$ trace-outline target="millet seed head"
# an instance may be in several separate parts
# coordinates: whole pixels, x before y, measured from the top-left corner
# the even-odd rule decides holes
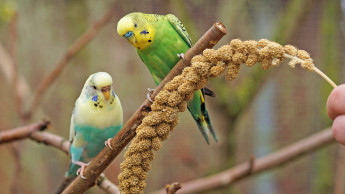
[[[298,51],[299,50],[295,47],[291,45],[285,45],[284,48],[285,53],[286,53],[292,56],[296,56]]]

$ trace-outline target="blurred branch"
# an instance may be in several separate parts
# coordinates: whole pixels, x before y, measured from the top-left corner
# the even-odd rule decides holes
[[[43,144],[52,146],[66,153],[66,154],[70,154],[69,153],[70,142],[64,138],[47,132],[35,132],[31,134],[30,134],[29,138],[37,142],[38,143],[43,143]]]
[[[345,187],[344,183],[345,177],[345,165],[344,167],[345,161],[345,148],[344,146],[339,144],[338,146],[337,144],[336,154],[335,165],[334,188],[334,194],[343,194],[345,191]]]
[[[19,99],[20,97],[20,101],[21,103],[23,99],[28,99],[30,95],[30,89],[28,84],[25,80],[22,75],[18,74],[17,69],[16,71],[16,66],[10,55],[6,51],[1,42],[0,43],[0,67],[2,70],[4,74],[6,79],[10,85],[14,86],[16,90],[16,96],[17,94]],[[16,79],[16,83],[12,83],[14,79],[15,81]]]
[[[42,121],[29,125],[20,127],[13,129],[8,130],[0,132],[0,144],[4,143],[8,143],[8,142],[26,138],[30,136],[33,132],[37,131],[41,131],[46,129],[50,123],[50,121],[46,120],[42,120]]]
[[[112,18],[115,13],[116,6],[114,4],[102,17],[102,18],[93,23],[90,28],[74,42],[60,60],[55,64],[55,68],[47,75],[43,78],[41,82],[39,83],[29,109],[26,115],[30,118],[35,111],[39,104],[42,100],[44,94],[54,81],[58,78],[62,71],[73,57],[92,40],[101,28],[105,26]]]
[[[150,108],[148,108],[152,103],[147,98],[146,100],[127,122],[115,137],[111,141],[111,145],[113,149],[107,148],[103,149],[101,153],[97,157],[93,159],[89,166],[86,168],[84,173],[87,179],[82,179],[78,177],[67,187],[63,193],[83,193],[92,186],[96,179],[115,158],[124,148],[135,136],[136,134],[135,130],[140,124],[142,120],[142,115]],[[190,65],[190,59],[194,56],[199,54],[207,48],[211,48],[226,34],[226,30],[222,23],[217,22],[213,25],[199,40],[196,44],[185,53],[185,59],[180,60],[164,79],[161,82],[157,88],[156,88],[151,96],[152,100],[158,94],[165,84],[181,73],[184,68]]]
[[[13,161],[15,164],[15,169],[12,175],[12,179],[10,185],[9,184],[10,193],[13,194],[18,193],[18,180],[20,176],[22,168],[20,161],[21,161],[21,155],[19,151],[20,149],[13,144],[8,144],[8,146],[9,150],[12,155],[13,159]]]
[[[18,140],[26,138],[29,138],[39,143],[42,143],[46,145],[52,146],[62,151],[67,154],[69,153],[70,142],[62,137],[46,132],[40,132],[40,130],[46,129],[50,122],[43,120],[43,121],[35,123],[31,125],[18,128],[6,131],[0,133],[0,144]],[[105,192],[111,194],[119,194],[117,186],[112,183],[103,175],[97,179],[97,185]]]
[[[99,181],[98,179],[96,184],[106,193],[109,194],[120,194],[120,192],[117,186],[115,185],[105,177],[106,176],[102,174],[99,178]]]
[[[60,136],[46,132],[40,132],[36,131],[30,135],[30,138],[35,141],[39,143],[43,143],[43,144],[52,146],[66,153],[67,154],[69,154],[70,142],[64,138]],[[117,186],[115,185],[110,181],[103,174],[96,180],[97,186],[101,189],[106,193],[111,194],[119,194]]]
[[[178,190],[182,188],[182,185],[180,183],[176,182],[175,182],[170,185],[166,185],[165,189],[166,193],[167,194],[175,194]]]
[[[23,111],[24,109],[22,101],[22,97],[20,93],[19,86],[19,80],[18,82],[19,76],[17,64],[17,55],[16,57],[17,49],[17,45],[18,35],[17,31],[18,17],[18,13],[16,12],[11,21],[9,26],[10,30],[10,47],[9,52],[12,60],[13,70],[13,84],[15,91],[14,89],[15,104],[17,112],[17,113],[22,120],[24,120],[24,113]]]
[[[259,158],[255,159],[250,159],[250,161],[240,164],[230,169],[208,177],[199,179],[184,183],[182,183],[183,187],[179,192],[180,194],[185,193],[193,193],[209,191],[209,190],[228,186],[236,181],[259,173],[265,171],[278,167],[291,162],[330,143],[334,142],[334,140],[331,129],[326,129],[317,133],[270,154],[264,157]],[[152,193],[156,194],[161,194],[165,193],[165,190],[160,190]]]

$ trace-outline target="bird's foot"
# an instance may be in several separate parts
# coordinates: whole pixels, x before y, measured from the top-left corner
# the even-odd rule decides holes
[[[176,55],[181,59],[185,59],[184,53],[181,53],[179,54]]]
[[[112,138],[110,138],[106,141],[105,142],[105,146],[108,147],[113,150],[113,149],[110,142]]]
[[[72,163],[79,165],[80,166],[82,166],[77,170],[76,174],[79,175],[79,173],[82,179],[86,179],[86,177],[84,175],[84,171],[86,167],[91,163],[89,162],[90,163],[85,163],[78,161]]]
[[[152,101],[151,96],[153,92],[155,89],[148,88],[147,99],[151,102],[153,102],[153,99]]]

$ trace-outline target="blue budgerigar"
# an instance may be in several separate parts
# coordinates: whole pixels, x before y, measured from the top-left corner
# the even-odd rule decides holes
[[[123,121],[123,115],[121,103],[114,91],[112,78],[107,72],[99,72],[89,76],[84,86],[80,95],[75,104],[71,119],[70,132],[70,138],[71,146],[70,148],[71,162],[67,172],[65,181],[63,185],[59,190],[60,193],[71,181],[66,182],[66,180],[73,180],[79,173],[82,178],[86,178],[83,172],[85,168],[89,163],[106,145],[109,146],[109,139],[115,136],[122,127]]]

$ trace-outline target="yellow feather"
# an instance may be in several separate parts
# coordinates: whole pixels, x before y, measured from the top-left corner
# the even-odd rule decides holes
[[[133,36],[127,38],[131,45],[140,50],[144,49],[151,45],[154,40],[155,33],[155,29],[152,24],[154,23],[153,21],[157,20],[158,15],[149,14],[145,14],[138,12],[134,12],[136,13],[131,13],[123,17],[118,23],[117,27],[117,31],[120,36],[124,36],[127,32],[133,32]],[[145,30],[150,33],[143,33],[144,29]]]

